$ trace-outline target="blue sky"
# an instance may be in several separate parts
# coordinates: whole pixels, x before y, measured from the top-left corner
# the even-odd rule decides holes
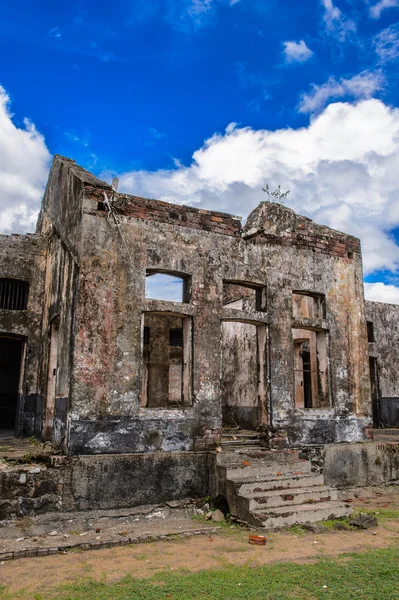
[[[106,2],[26,2],[4,3],[0,25],[0,84],[2,88],[0,122],[0,157],[4,158],[0,188],[0,226],[3,232],[32,230],[52,155],[61,152],[105,179],[118,174],[122,191],[244,215],[265,197],[260,188],[265,182],[291,190],[286,204],[316,220],[362,237],[369,297],[399,302],[399,233],[399,112],[398,108],[399,0],[139,0]]]

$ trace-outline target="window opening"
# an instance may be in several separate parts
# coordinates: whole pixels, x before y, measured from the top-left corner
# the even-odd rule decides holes
[[[145,298],[150,299],[164,300],[166,301],[186,303],[190,301],[189,278],[186,276],[180,276],[176,274],[169,274],[161,272],[151,271],[147,271],[146,276],[146,281]]]
[[[183,329],[181,328],[171,328],[169,332],[169,345],[175,347],[182,347],[183,345]]]
[[[330,406],[328,379],[327,340],[325,331],[314,331],[302,329],[293,329],[294,347],[295,406],[299,408],[325,408]]]
[[[14,279],[0,278],[0,309],[11,310],[26,310],[28,301],[29,287],[29,283],[19,280]]]
[[[144,345],[146,345],[150,344],[150,331],[151,331],[150,327],[146,326],[144,328]]]
[[[301,292],[293,292],[293,317],[297,319],[307,318],[320,319],[324,318],[326,309],[325,304],[325,297],[321,294],[313,294]]]
[[[373,322],[369,321],[367,321],[367,330],[368,342],[373,342],[375,341],[374,334],[374,327]]]
[[[266,309],[266,290],[264,286],[245,284],[235,282],[223,281],[223,307],[240,310],[251,313],[257,311],[264,312]]]
[[[144,319],[143,371],[142,378],[142,406],[150,408],[173,407],[180,407],[190,404],[191,368],[191,318],[178,315],[145,313]]]

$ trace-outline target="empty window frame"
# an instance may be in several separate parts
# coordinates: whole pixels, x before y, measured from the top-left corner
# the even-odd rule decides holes
[[[150,299],[165,300],[165,301],[186,303],[190,302],[191,288],[191,279],[189,276],[173,272],[161,272],[153,270],[147,270],[146,275],[146,281],[145,298]]]
[[[293,330],[294,356],[295,407],[300,408],[326,408],[330,407],[330,401],[328,367],[327,342],[327,333],[324,331],[317,331],[295,328]]]
[[[142,397],[140,406],[151,408],[177,408],[186,406],[191,404],[191,393],[192,335],[191,318],[174,314],[147,313],[144,315],[143,346]]]
[[[252,313],[256,311],[265,312],[266,310],[266,290],[265,286],[234,281],[223,281],[223,307],[230,308]]]
[[[11,310],[26,310],[27,308],[29,289],[29,283],[20,280],[14,279],[0,278],[0,309]]]
[[[300,320],[304,318],[319,319],[325,318],[326,308],[325,301],[325,297],[323,294],[319,294],[296,291],[294,291],[292,295],[293,305],[293,317],[298,320]]]

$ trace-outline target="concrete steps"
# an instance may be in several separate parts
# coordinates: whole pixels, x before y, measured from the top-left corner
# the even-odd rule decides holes
[[[289,508],[285,507],[276,507],[267,512],[259,510],[253,511],[253,515],[263,528],[267,529],[291,526],[291,525],[311,522],[315,522],[349,516],[352,510],[346,506],[343,502],[336,501],[334,502],[323,502],[315,504],[304,504]]]
[[[250,510],[265,510],[276,507],[297,505],[304,504],[313,504],[337,500],[337,489],[325,486],[314,486],[312,487],[307,487],[279,490],[268,491],[263,497],[258,494],[259,493],[245,496],[249,499],[249,506]]]
[[[288,450],[275,452],[269,451],[254,458],[249,455],[230,453],[223,455],[223,451],[218,457],[218,474],[220,491],[225,495],[230,507],[230,513],[252,525],[265,529],[285,527],[297,523],[314,522],[351,515],[352,507],[337,499],[337,489],[324,485],[324,478],[322,474],[313,473],[309,462],[300,459],[297,451]]]

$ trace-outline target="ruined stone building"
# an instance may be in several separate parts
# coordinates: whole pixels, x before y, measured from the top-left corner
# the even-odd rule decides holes
[[[238,217],[118,193],[67,158],[56,156],[53,162],[35,234],[0,236],[0,427],[14,429],[18,436],[34,436],[51,441],[68,454],[190,451],[211,448],[218,443],[223,423],[251,430],[262,428],[276,445],[305,445],[366,440],[372,423],[372,396],[375,424],[398,425],[399,389],[395,359],[398,353],[399,310],[394,306],[364,302],[360,240],[317,224],[279,204],[262,202],[250,215],[243,228]]]

